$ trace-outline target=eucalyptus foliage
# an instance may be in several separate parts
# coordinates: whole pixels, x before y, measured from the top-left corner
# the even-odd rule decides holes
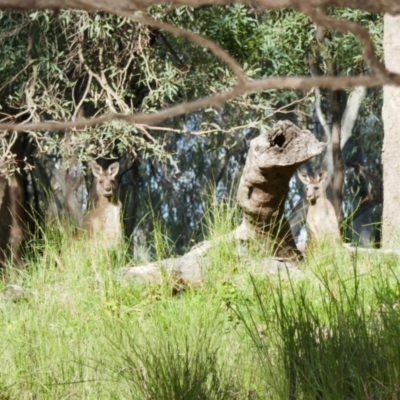
[[[130,114],[137,112],[152,113],[161,108],[211,95],[231,88],[237,82],[231,70],[209,51],[192,42],[164,31],[148,27],[128,19],[99,12],[61,10],[55,14],[49,11],[19,12],[1,12],[0,17],[0,54],[2,61],[0,65],[0,116],[3,121],[17,121],[68,120],[83,117],[89,118],[111,112]],[[126,210],[126,231],[129,236],[141,220],[145,237],[152,229],[152,222],[146,216],[150,206],[163,220],[181,251],[193,237],[202,236],[200,223],[205,204],[198,194],[210,181],[214,181],[220,196],[230,186],[244,163],[249,140],[272,125],[277,117],[296,119],[301,126],[320,134],[314,115],[314,94],[290,90],[271,90],[264,92],[241,96],[217,109],[208,109],[189,115],[168,120],[158,127],[132,126],[116,121],[95,128],[60,132],[29,132],[30,146],[26,147],[24,155],[29,164],[45,164],[51,179],[51,168],[79,167],[80,163],[99,158],[122,158],[124,163],[122,182],[130,197]],[[323,43],[316,40],[316,26],[309,18],[293,10],[263,12],[252,6],[234,5],[229,7],[213,6],[199,8],[158,6],[148,10],[152,17],[192,31],[213,40],[232,55],[250,78],[310,74],[310,65],[320,73],[329,73],[330,64],[338,65],[340,74],[360,74],[365,68],[361,55],[361,45],[354,35],[325,31]],[[360,23],[369,30],[377,47],[377,56],[382,57],[382,17],[355,10],[342,9],[332,12],[332,16],[346,18]],[[329,113],[329,97],[323,97],[323,108]],[[366,120],[377,113],[370,107],[365,114]],[[34,170],[33,182],[39,178],[41,185],[48,186]],[[369,135],[361,126],[360,135]],[[378,158],[375,146],[374,161]]]

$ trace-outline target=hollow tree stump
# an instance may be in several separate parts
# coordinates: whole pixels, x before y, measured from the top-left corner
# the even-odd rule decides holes
[[[252,140],[239,186],[237,199],[244,213],[243,223],[236,230],[235,237],[240,240],[247,240],[251,238],[258,238],[271,239],[266,241],[271,244],[271,255],[288,258],[296,258],[301,254],[297,248],[287,220],[284,215],[284,203],[288,192],[290,179],[300,164],[322,152],[326,145],[320,142],[309,131],[301,130],[290,121],[284,120],[279,122],[268,132]]]
[[[284,215],[284,202],[288,192],[290,179],[297,168],[300,164],[323,151],[325,144],[318,142],[310,132],[301,130],[289,121],[280,121],[268,133],[263,134],[251,141],[250,148],[238,190],[238,201],[244,212],[244,218],[242,224],[233,232],[212,241],[206,241],[199,245],[183,256],[140,266],[126,266],[120,270],[122,279],[139,279],[158,283],[162,281],[161,269],[185,281],[199,283],[202,279],[202,265],[209,249],[214,245],[218,245],[219,241],[229,239],[247,240],[251,238],[263,238],[267,236],[271,239],[272,247],[270,255],[278,258],[270,257],[263,260],[261,268],[265,270],[267,274],[275,271],[292,269],[296,266],[285,261],[289,258],[296,258],[301,255],[297,248],[288,223]]]

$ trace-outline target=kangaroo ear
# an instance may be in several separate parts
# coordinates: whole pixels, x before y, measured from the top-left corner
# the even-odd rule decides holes
[[[299,170],[298,169],[297,173],[300,180],[306,185],[310,183],[310,177],[305,173]]]
[[[327,171],[323,169],[322,169],[318,172],[317,177],[318,181],[320,182],[324,181],[327,177]]]
[[[91,169],[93,174],[96,178],[100,178],[103,174],[103,169],[100,165],[96,163],[92,163],[91,165]]]
[[[114,178],[115,178],[118,173],[119,169],[119,163],[118,161],[113,163],[108,167],[107,171],[109,175],[110,176]]]

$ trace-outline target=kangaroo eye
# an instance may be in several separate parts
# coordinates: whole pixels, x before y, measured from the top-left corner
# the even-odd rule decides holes
[[[103,180],[99,180],[99,182],[101,185],[104,181]]]

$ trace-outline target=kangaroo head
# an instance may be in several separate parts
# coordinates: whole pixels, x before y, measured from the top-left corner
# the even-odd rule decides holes
[[[103,169],[101,166],[94,162],[91,167],[93,174],[95,178],[95,192],[98,197],[103,197],[110,198],[114,196],[116,187],[116,176],[119,170],[119,162],[113,162],[107,169]]]
[[[321,169],[317,174],[316,179],[298,170],[298,175],[301,181],[306,185],[307,191],[307,198],[311,204],[315,204],[316,200],[321,197],[325,197],[325,187],[324,182],[327,177],[327,172]]]

